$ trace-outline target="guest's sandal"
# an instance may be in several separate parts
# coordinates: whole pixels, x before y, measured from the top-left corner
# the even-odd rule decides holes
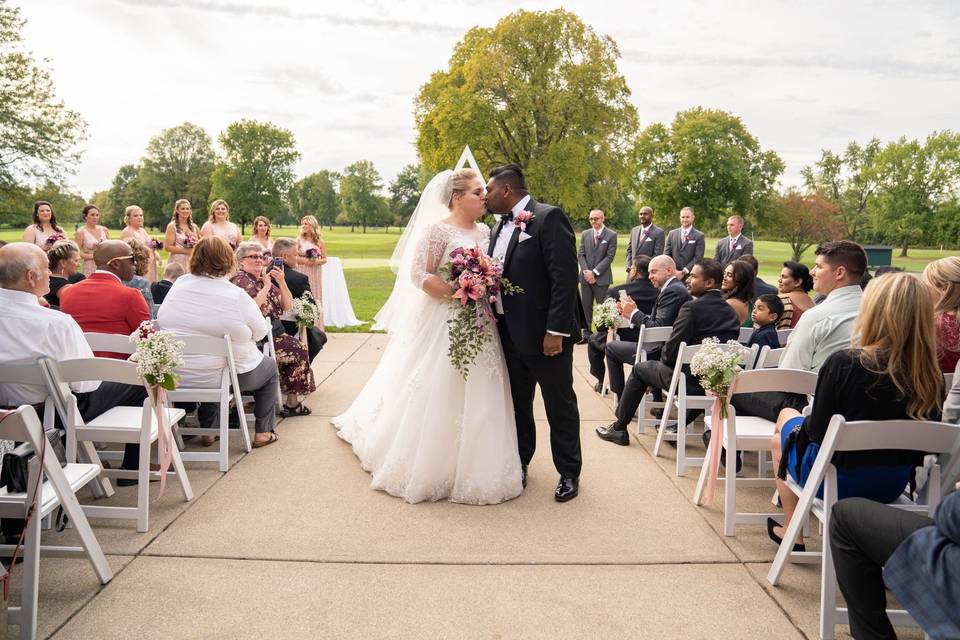
[[[274,432],[270,432],[268,440],[258,441],[255,440],[252,444],[252,448],[259,448],[270,445],[279,440],[278,435]]]
[[[301,403],[298,403],[295,407],[291,407],[284,405],[280,415],[283,417],[294,417],[311,415],[312,411]]]

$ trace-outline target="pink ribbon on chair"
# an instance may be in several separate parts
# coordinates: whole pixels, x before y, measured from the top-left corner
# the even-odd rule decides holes
[[[711,430],[713,431],[706,454],[705,464],[708,464],[708,474],[704,492],[698,505],[711,505],[715,496],[715,490],[720,461],[721,452],[726,429],[727,402],[736,384],[735,378],[726,396],[720,396],[713,392],[706,393],[715,397],[711,410]]]
[[[158,498],[164,495],[167,473],[172,461],[172,447],[175,446],[171,427],[168,422],[165,408],[167,396],[166,390],[160,385],[151,386],[147,385],[148,394],[154,399],[153,406],[154,412],[158,425],[158,459],[160,470],[160,484]]]

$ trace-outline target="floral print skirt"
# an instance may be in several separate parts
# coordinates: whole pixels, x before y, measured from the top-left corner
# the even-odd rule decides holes
[[[308,350],[296,337],[288,334],[284,334],[274,338],[274,344],[279,373],[281,390],[284,395],[296,395],[301,399],[314,391],[316,387],[309,360]]]

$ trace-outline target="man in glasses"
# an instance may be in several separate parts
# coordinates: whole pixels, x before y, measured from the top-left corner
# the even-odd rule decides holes
[[[143,296],[139,290],[124,286],[122,281],[131,280],[134,275],[133,253],[129,245],[122,241],[108,240],[99,244],[94,252],[96,271],[80,283],[64,290],[61,300],[61,311],[71,315],[85,333],[102,333],[128,335],[138,328],[141,322],[150,319],[150,314]],[[94,352],[99,357],[108,357],[127,360],[127,354],[104,352]],[[79,284],[85,285],[66,295],[69,291]]]

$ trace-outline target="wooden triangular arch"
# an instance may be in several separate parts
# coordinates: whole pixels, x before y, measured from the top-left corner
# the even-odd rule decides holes
[[[464,167],[469,164],[471,168],[473,168],[480,175],[481,181],[485,182],[485,179],[481,170],[468,144],[466,145],[459,159],[454,168],[454,171]]]

